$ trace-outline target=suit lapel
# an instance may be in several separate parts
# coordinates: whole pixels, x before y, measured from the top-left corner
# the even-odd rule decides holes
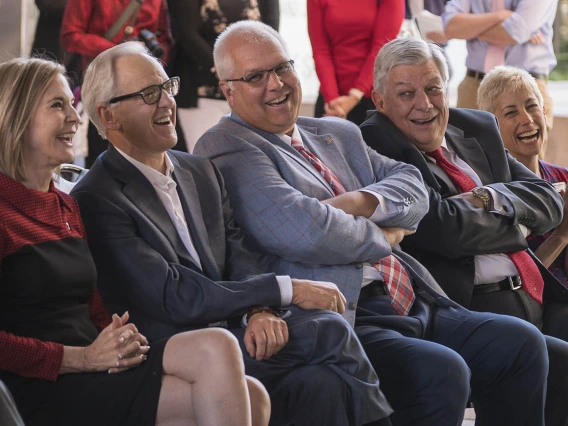
[[[208,233],[203,218],[203,213],[199,198],[197,188],[193,176],[190,171],[185,169],[180,166],[178,161],[173,155],[169,157],[174,165],[173,179],[177,182],[177,189],[193,243],[199,255],[204,273],[210,278],[215,279],[220,279],[219,273],[215,265],[214,257],[210,249]]]
[[[333,191],[328,183],[323,178],[319,172],[295,149],[280,139],[280,137],[274,134],[265,132],[249,125],[242,120],[239,116],[231,112],[230,119],[258,134],[268,141],[280,152],[284,155],[292,159],[302,167],[322,185],[328,190],[331,196],[334,196]],[[315,137],[317,137],[317,128],[313,127],[302,127],[298,126],[302,139],[307,148],[317,156],[319,155],[313,151],[310,142]]]
[[[452,148],[462,160],[464,160],[476,173],[479,177],[483,185],[493,183],[493,175],[489,164],[485,154],[476,138],[470,137],[466,138],[462,130],[457,128],[450,124],[448,124],[446,134],[447,139]]]
[[[123,182],[124,186],[122,191],[126,198],[130,200],[133,205],[141,211],[143,215],[159,229],[171,244],[178,256],[184,259],[194,266],[196,270],[200,270],[199,266],[196,264],[183,243],[167,211],[152,185],[140,171],[120,154],[112,145],[110,145],[103,160],[106,168],[111,175],[115,180]]]

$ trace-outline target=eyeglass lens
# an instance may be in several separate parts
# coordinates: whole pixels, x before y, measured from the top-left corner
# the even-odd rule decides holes
[[[141,93],[144,100],[147,104],[152,104],[157,103],[160,99],[162,90],[165,90],[169,96],[176,96],[179,90],[179,84],[178,79],[170,79],[161,85],[157,85],[149,87]]]

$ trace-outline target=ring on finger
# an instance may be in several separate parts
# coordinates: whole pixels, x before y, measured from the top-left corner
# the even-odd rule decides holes
[[[145,354],[139,354],[140,359],[141,357],[142,362],[146,361],[147,359],[147,355]]]

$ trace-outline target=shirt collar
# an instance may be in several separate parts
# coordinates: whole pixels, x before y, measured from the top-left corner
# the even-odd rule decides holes
[[[291,143],[292,139],[296,139],[302,142],[303,143],[302,139],[297,126],[298,125],[294,124],[293,133],[292,131],[292,136],[289,136],[285,134],[277,134],[277,135],[282,141],[291,146]]]
[[[174,170],[174,166],[167,152],[165,154],[166,170],[165,175],[161,173],[147,165],[135,159],[123,152],[119,149],[115,147],[118,152],[144,175],[153,186],[158,186],[167,185],[173,181],[172,176]]]

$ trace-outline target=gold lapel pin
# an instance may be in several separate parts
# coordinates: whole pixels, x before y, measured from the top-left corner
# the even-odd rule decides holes
[[[324,139],[327,144],[331,144],[333,142],[333,138],[329,136],[325,137]]]

